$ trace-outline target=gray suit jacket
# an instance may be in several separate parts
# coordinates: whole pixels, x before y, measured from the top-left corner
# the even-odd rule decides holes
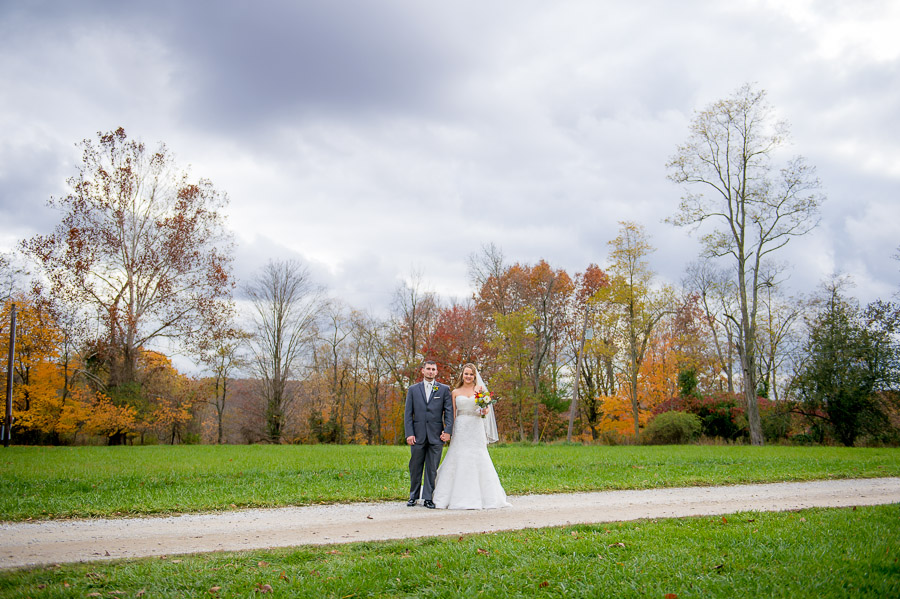
[[[437,382],[438,390],[432,392],[431,400],[426,404],[424,383],[420,382],[411,386],[408,391],[405,404],[405,437],[416,436],[416,444],[441,444],[440,437],[442,431],[452,435],[453,419],[453,410],[451,389],[446,385]]]

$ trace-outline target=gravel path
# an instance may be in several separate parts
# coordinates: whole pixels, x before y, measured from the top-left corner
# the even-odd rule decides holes
[[[0,524],[0,569],[61,563],[217,551],[231,551],[292,546],[477,533],[492,531],[653,518],[717,515],[743,511],[780,511],[814,507],[837,507],[900,503],[900,477],[711,487],[698,487],[544,495],[511,496],[512,508],[480,511],[427,510],[422,507],[409,508],[403,503],[365,503],[249,510],[222,513],[122,519],[65,520]]]

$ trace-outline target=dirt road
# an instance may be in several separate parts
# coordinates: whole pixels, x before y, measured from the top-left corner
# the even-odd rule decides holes
[[[218,551],[229,551],[303,545],[464,534],[492,531],[654,518],[715,515],[746,511],[781,511],[812,507],[837,507],[900,503],[900,478],[882,478],[712,487],[699,487],[510,497],[512,507],[498,510],[472,511],[429,510],[422,507],[409,508],[403,503],[367,503],[252,510],[168,517],[55,521],[0,524],[0,569],[59,563]]]

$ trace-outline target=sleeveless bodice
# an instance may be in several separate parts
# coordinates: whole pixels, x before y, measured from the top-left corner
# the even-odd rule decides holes
[[[477,411],[478,407],[474,397],[460,395],[456,397],[456,417],[465,416],[480,416]]]

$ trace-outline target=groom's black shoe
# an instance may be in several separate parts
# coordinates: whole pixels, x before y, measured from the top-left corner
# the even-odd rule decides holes
[[[432,500],[424,500],[423,504],[425,508],[434,509],[437,508]]]
[[[409,499],[406,505],[409,507],[412,507],[416,505],[417,501],[416,499]]]

